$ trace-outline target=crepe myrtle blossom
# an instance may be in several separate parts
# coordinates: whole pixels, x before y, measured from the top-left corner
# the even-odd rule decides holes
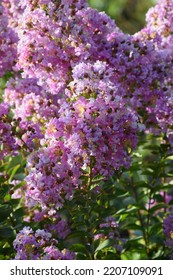
[[[108,74],[111,86],[119,88],[119,95],[122,94],[134,109],[143,107],[147,108],[148,103],[154,105],[154,100],[160,95],[164,77],[165,70],[165,66],[163,57],[155,51],[153,43],[149,41],[143,42],[137,37],[124,34],[119,30],[114,22],[104,13],[100,13],[93,9],[89,8],[85,1],[56,2],[50,1],[31,1],[27,0],[25,3],[26,8],[22,16],[20,24],[18,28],[19,39],[18,48],[18,69],[24,71],[22,75],[37,79],[37,84],[41,86],[48,92],[57,97],[63,98],[67,91],[67,85],[73,86],[78,85],[75,91],[80,92],[85,86],[83,79],[85,83],[89,82],[91,89],[93,86],[92,75],[86,78],[88,74],[86,68],[94,64],[95,78],[97,74],[96,66],[104,69],[106,63],[106,74]],[[105,75],[99,74],[95,82],[99,81],[100,86],[104,87],[109,86]],[[83,75],[79,80],[76,76],[77,71],[81,71],[84,65],[84,70]],[[111,73],[108,73],[109,68]]]
[[[57,102],[57,115],[52,118],[47,118],[47,122],[41,124],[40,127],[44,134],[40,141],[38,151],[34,151],[32,155],[28,158],[28,163],[27,168],[29,173],[26,179],[27,185],[26,200],[27,205],[32,207],[38,203],[43,207],[48,207],[53,204],[56,207],[62,207],[64,199],[71,199],[73,195],[74,190],[83,184],[81,177],[84,171],[90,168],[91,176],[102,175],[107,179],[116,170],[124,166],[128,168],[130,161],[129,152],[136,147],[137,141],[137,131],[143,129],[143,126],[139,124],[136,112],[127,104],[126,99],[122,96],[120,87],[116,87],[112,81],[113,71],[108,66],[106,62],[96,61],[92,66],[91,63],[80,63],[73,68],[72,75],[73,80],[68,85],[65,91],[65,98],[60,98]],[[31,93],[25,96],[31,99]],[[29,109],[24,111],[29,113],[28,117],[31,113]],[[37,98],[33,98],[33,103],[36,102]]]
[[[75,258],[75,253],[72,252],[66,249],[61,250],[63,251],[58,250],[55,246],[49,246],[44,249],[44,257],[43,255],[42,260],[74,260]]]
[[[52,223],[47,225],[47,230],[56,236],[56,234],[59,238],[60,239],[64,239],[69,235],[71,231],[69,226],[68,223],[57,214],[53,216],[53,221]]]
[[[156,52],[154,43],[149,40],[142,41],[139,35],[131,36],[123,33],[119,30],[114,22],[104,13],[100,13],[93,9],[89,8],[85,1],[61,1],[57,2],[49,1],[33,1],[27,0],[22,3],[26,8],[22,16],[20,24],[18,28],[19,37],[18,50],[18,69],[23,70],[23,76],[27,76],[37,78],[37,83],[56,96],[63,97],[68,83],[74,84],[75,82],[72,76],[77,69],[82,69],[81,65],[87,62],[92,65],[99,60],[103,65],[106,61],[108,67],[112,70],[111,81],[114,86],[119,85],[119,90],[131,105],[135,108],[147,108],[148,104],[154,105],[155,99],[160,96],[164,87],[164,79],[168,72],[165,68],[169,65],[165,61],[162,53]],[[77,90],[80,90],[81,81],[78,80],[79,86]],[[103,79],[99,79],[101,84]],[[93,80],[91,76],[90,83]]]
[[[62,103],[60,111],[60,117],[56,125],[63,129],[63,136],[64,144],[70,151],[68,155],[68,160],[70,165],[79,158],[83,169],[87,166],[92,165],[92,171],[94,174],[98,173],[107,176],[112,174],[113,169],[117,169],[123,165],[128,166],[128,148],[134,148],[137,142],[136,133],[136,129],[138,129],[137,118],[134,112],[125,105],[122,99],[117,96],[113,101],[108,104],[106,99],[99,97],[95,99],[91,98],[87,99],[82,96],[77,100],[72,103]],[[55,134],[61,133],[60,128]],[[91,164],[91,156],[93,161]]]
[[[3,0],[2,2],[4,9],[5,15],[8,19],[8,23],[9,27],[11,27],[16,33],[18,25],[18,21],[23,12],[26,7],[26,1],[16,0]]]
[[[17,38],[14,31],[8,26],[8,20],[4,12],[4,8],[2,5],[2,1],[0,1],[0,77],[2,77],[5,73],[7,71],[11,71],[15,63],[15,61],[17,57],[16,46]]]
[[[165,243],[173,252],[173,213],[171,212],[168,217],[165,218],[163,222],[164,233],[166,237],[166,241]],[[172,252],[171,259],[173,259],[173,254]]]
[[[173,110],[173,99],[172,92],[171,90],[169,94],[169,89],[168,92],[165,92],[165,96],[157,100],[155,109],[154,110],[155,115],[158,123],[162,131],[164,132],[168,139],[171,146],[172,148],[173,146],[173,134],[172,136],[173,130],[173,120],[172,116]]]
[[[94,236],[94,240],[98,240],[98,239],[102,240],[109,239],[115,244],[111,245],[118,251],[116,252],[121,252],[123,248],[124,243],[125,245],[126,240],[120,237],[120,230],[119,225],[115,218],[111,216],[107,216],[103,222],[99,224],[99,227],[96,234]]]
[[[9,116],[9,109],[7,104],[5,103],[0,103],[0,160],[5,156],[16,151],[17,147],[15,139],[13,133],[13,129],[11,125],[11,120]]]
[[[15,119],[19,121],[20,125],[21,128],[22,126],[22,122],[28,123],[31,127],[31,123],[33,123],[33,127],[34,126],[38,125],[40,129],[42,129],[47,121],[52,118],[57,116],[58,110],[58,106],[55,106],[51,100],[52,99],[47,99],[41,96],[42,95],[36,95],[35,93],[32,93],[25,95],[21,101],[21,104],[12,109],[14,116]]]
[[[173,14],[172,16],[173,0],[158,0],[155,7],[151,8],[148,12],[146,16],[147,26],[134,36],[145,42],[152,42],[156,53],[160,56],[160,63],[158,62],[157,72],[160,76],[161,80],[157,77],[157,85],[159,86],[159,90],[152,103],[147,107],[147,111],[149,116],[150,129],[154,131],[153,127],[156,126],[157,130],[157,134],[163,132],[167,137],[172,148],[173,143],[172,136],[172,129],[173,125],[171,115],[172,117],[172,98],[173,82],[172,84],[173,77],[172,75],[173,71],[172,64],[173,60],[172,43],[172,26]]]
[[[54,260],[52,259],[57,260],[74,259],[75,255],[74,253],[69,251],[65,249],[61,251],[57,248],[58,241],[52,238],[52,234],[47,231],[38,229],[34,232],[30,227],[25,227],[17,234],[16,238],[13,243],[14,248],[17,252],[16,256],[15,257],[16,260],[41,260],[45,259]]]
[[[173,35],[172,37],[173,31],[173,12],[172,14],[173,6],[173,1],[171,0],[158,0],[156,6],[149,9],[148,14],[147,12],[146,18],[147,26],[149,26],[151,35],[153,36],[157,36],[154,34],[159,34],[161,38],[161,46],[165,48],[165,47],[169,49],[171,47],[173,40]]]
[[[111,36],[115,37],[117,33],[121,33],[114,23],[105,13],[101,13],[88,7],[85,1],[62,1],[58,2],[48,1],[29,1],[25,1],[27,5],[21,18],[18,30],[19,41],[18,46],[18,69],[24,70],[25,74],[29,75],[29,77],[37,77],[40,85],[41,85],[52,93],[61,96],[66,86],[70,79],[71,68],[77,63],[84,60],[89,59],[91,60],[104,59],[109,55],[106,50],[106,43],[110,40]]]
[[[115,85],[119,85],[123,90],[122,94],[124,94],[126,98],[131,100],[131,106],[133,103],[134,108],[144,106],[149,103],[160,93],[159,89],[164,75],[164,65],[162,56],[155,51],[153,42],[148,41],[143,42],[136,36],[132,36],[122,33],[117,27],[114,21],[109,18],[105,13],[101,13],[91,8],[89,8],[85,1],[61,1],[57,2],[49,1],[32,1],[26,0],[26,7],[22,16],[18,30],[19,37],[18,50],[18,60],[17,64],[19,69],[24,71],[23,75],[27,75],[38,79],[38,84],[44,87],[48,91],[62,98],[67,85],[71,80],[73,83],[72,74],[74,67],[77,71],[78,65],[89,63],[94,64],[96,61],[107,62],[109,67],[113,69],[111,80]]]
[[[68,162],[68,154],[69,150],[64,147],[64,143],[61,141],[52,141],[48,147],[44,147],[33,153],[28,159],[28,168],[29,174],[25,179],[27,184],[26,199],[26,204],[31,207],[39,203],[42,207],[42,208],[46,207],[50,208],[51,207],[61,208],[65,199],[71,199],[73,190],[77,184],[80,174],[78,166],[76,167],[75,165],[71,167]]]
[[[59,118],[53,118],[47,123],[44,137],[41,141],[42,147],[28,158],[28,167],[29,174],[26,178],[28,188],[26,194],[28,203],[39,203],[43,206],[51,207],[52,203],[55,207],[62,207],[64,199],[71,199],[73,192],[81,183],[81,175],[83,175],[83,171],[90,167],[92,176],[99,174],[107,177],[113,174],[114,170],[124,166],[128,167],[130,162],[129,151],[128,149],[132,149],[136,146],[137,140],[136,132],[138,128],[137,118],[133,111],[126,106],[121,98],[118,98],[108,104],[104,99],[100,97],[96,99],[91,98],[87,99],[82,96],[78,100],[71,102],[62,101],[59,112]]]
[[[34,94],[37,96],[41,95],[41,91],[42,89],[37,83],[37,79],[35,78],[22,78],[18,75],[17,75],[14,77],[9,79],[6,85],[6,87],[4,91],[4,98],[5,102],[9,104],[12,108],[15,107],[19,108],[21,105],[23,98],[29,94],[33,93]]]
[[[37,223],[40,222],[44,223],[44,229],[51,233],[54,236],[58,236],[59,239],[65,239],[71,232],[70,225],[69,227],[68,221],[64,220],[61,216],[55,209],[51,208],[52,209],[48,209],[44,208],[46,209],[34,209],[32,213],[32,220]]]
[[[56,97],[52,98],[51,94],[45,92],[41,87],[37,85],[37,79],[31,78],[22,78],[16,77],[10,79],[7,84],[4,94],[4,100],[11,106],[11,110],[13,114],[13,122],[16,127],[17,131],[15,134],[16,141],[20,147],[29,151],[38,148],[40,141],[43,137],[44,124],[50,119],[57,116],[58,110],[57,102]]]
[[[146,15],[146,25],[142,30],[137,33],[140,37],[142,41],[146,42],[147,41],[153,42],[157,50],[158,49],[164,50],[164,52],[168,52],[172,53],[172,46],[171,48],[173,38],[172,33],[173,29],[172,25],[173,19],[172,8],[173,10],[173,1],[171,0],[158,0],[155,6],[149,9]]]
[[[31,118],[32,117],[34,112],[39,110],[44,110],[44,113],[38,112],[43,119],[44,114],[45,116],[46,120],[50,113],[46,113],[46,110],[53,113],[54,110],[57,111],[57,102],[58,98],[56,96],[52,96],[50,93],[45,91],[42,87],[38,85],[38,79],[36,78],[23,78],[19,75],[15,75],[15,77],[9,79],[8,83],[7,81],[6,87],[4,91],[4,100],[12,107],[15,117],[17,118],[16,112],[21,111],[21,117],[25,119],[29,117]],[[24,109],[22,112],[22,106],[26,107],[26,114]],[[27,108],[25,103],[29,103]],[[29,101],[30,98],[33,101]]]

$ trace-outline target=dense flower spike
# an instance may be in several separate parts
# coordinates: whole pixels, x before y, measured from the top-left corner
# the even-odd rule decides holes
[[[20,119],[23,121],[31,121],[36,124],[38,122],[40,126],[44,124],[49,119],[57,116],[58,112],[58,107],[57,100],[56,96],[52,96],[52,95],[44,91],[42,87],[37,84],[37,79],[33,78],[26,78],[22,79],[19,77],[11,78],[8,82],[4,94],[4,100],[11,106],[15,119]]]
[[[139,128],[137,115],[130,106],[130,102],[126,100],[126,88],[123,89],[121,81],[122,73],[117,74],[113,67],[115,63],[121,64],[115,58],[112,62],[112,45],[115,40],[120,44],[117,53],[125,54],[123,48],[127,48],[131,38],[123,34],[109,17],[88,7],[85,1],[74,1],[53,3],[52,1],[24,1],[22,7],[26,6],[23,15],[19,17],[19,23],[16,29],[19,37],[18,50],[18,68],[23,71],[23,79],[17,77],[9,81],[5,93],[5,100],[11,104],[15,118],[18,122],[19,131],[17,143],[22,147],[30,151],[38,149],[30,158],[28,162],[29,174],[26,178],[27,184],[27,206],[40,203],[42,207],[48,207],[51,203],[55,207],[61,207],[64,199],[71,199],[74,189],[82,184],[81,177],[89,167],[93,177],[98,174],[108,177],[117,169],[123,166],[128,167],[130,162],[129,151],[135,147],[137,142],[137,132]],[[126,58],[122,66],[123,76],[125,70]],[[126,44],[122,43],[124,37]]]
[[[16,150],[17,146],[15,142],[15,140],[13,136],[12,129],[10,122],[11,121],[8,115],[9,111],[8,110],[8,105],[4,103],[0,103],[0,160],[5,156]]]
[[[41,142],[48,147],[41,148],[29,161],[29,174],[26,179],[28,186],[28,196],[44,205],[49,205],[53,202],[59,208],[63,202],[62,197],[71,198],[73,187],[80,184],[80,175],[82,175],[82,170],[86,170],[89,166],[93,175],[100,174],[106,176],[111,175],[115,169],[119,169],[120,165],[128,167],[129,163],[128,149],[135,147],[137,139],[135,134],[137,129],[136,116],[121,103],[122,111],[119,107],[118,113],[113,111],[113,106],[108,105],[101,99],[87,101],[83,97],[76,102],[69,106],[69,103],[61,104],[60,119],[53,119],[48,123],[45,136],[46,140]],[[120,107],[119,103],[119,99],[116,106]],[[126,113],[124,115],[124,109],[126,109]],[[58,138],[63,140],[56,141]]]
[[[4,9],[2,5],[2,1],[0,1],[0,77],[2,77],[6,71],[11,71],[15,61],[17,53],[16,52],[16,48],[15,43],[17,42],[17,38],[14,31],[10,28],[8,26],[8,20],[6,16],[5,17]]]
[[[40,95],[41,89],[42,88],[37,85],[37,79],[33,78],[34,79],[25,78],[27,79],[22,79],[19,77],[15,77],[17,78],[11,78],[8,82],[5,91],[4,98],[7,103],[13,108],[18,108],[21,104],[24,97],[28,94],[33,93],[36,95]]]
[[[164,228],[164,234],[165,234],[167,239],[166,240],[166,245],[171,248],[172,252],[173,250],[173,213],[172,213],[166,218],[165,219],[163,224]],[[172,260],[173,258],[173,253],[172,255]]]
[[[173,17],[172,13],[173,5],[173,0],[158,0],[157,5],[149,10],[146,16],[147,26],[143,29],[137,34],[134,36],[145,42],[152,42],[156,53],[160,56],[161,60],[157,62],[157,71],[159,75],[157,75],[157,85],[159,85],[159,90],[156,95],[153,103],[149,105],[147,109],[150,116],[154,117],[152,120],[153,125],[155,123],[160,131],[166,133],[167,136],[172,147],[173,144],[172,133],[173,123],[171,118],[172,114],[172,95],[173,85],[172,81],[173,79],[172,72],[173,74],[172,62],[173,60],[172,43],[173,38],[172,33],[172,23]],[[160,79],[158,78],[160,74]]]
[[[173,38],[172,33],[172,25],[173,17],[172,13],[173,5],[173,1],[171,0],[158,0],[156,5],[154,7],[150,8],[147,14],[146,15],[146,27],[143,28],[138,34],[143,41],[149,41],[147,40],[154,42],[155,45],[157,49],[161,49],[165,51],[166,47],[167,51],[172,52],[172,48],[171,47]]]
[[[25,178],[28,186],[26,196],[28,206],[33,206],[38,203],[43,207],[62,207],[63,202],[65,198],[70,199],[72,195],[72,191],[77,183],[80,174],[78,166],[76,167],[75,165],[71,167],[68,162],[68,149],[65,147],[63,142],[57,141],[51,141],[48,147],[44,147],[34,154],[29,158],[28,163],[29,175]]]
[[[45,125],[45,133],[44,138],[41,142],[42,148],[29,159],[29,174],[26,179],[28,186],[27,197],[39,202],[43,207],[52,203],[57,207],[61,207],[63,202],[62,195],[66,198],[71,198],[73,192],[73,188],[82,184],[80,178],[84,171],[90,168],[91,176],[102,175],[107,177],[113,174],[113,172],[123,166],[128,167],[130,160],[129,153],[131,149],[135,148],[137,141],[137,136],[136,132],[141,128],[138,124],[138,119],[135,113],[125,102],[122,96],[119,96],[118,91],[111,82],[111,69],[109,70],[107,64],[97,61],[94,65],[81,63],[74,68],[73,75],[74,80],[69,84],[65,93],[68,100],[59,100],[59,104],[58,118],[51,118],[49,122]]]
[[[18,46],[18,67],[31,77],[36,77],[39,79],[39,83],[42,85],[52,93],[62,95],[67,83],[70,79],[71,67],[81,61],[88,59],[93,60],[105,58],[108,55],[105,49],[106,42],[113,36],[118,35],[120,32],[113,21],[103,13],[100,13],[88,7],[85,1],[74,1],[66,2],[62,1],[53,3],[53,1],[38,1],[34,2],[30,1],[26,1],[27,5],[19,24],[18,32],[20,40]]]
[[[26,226],[23,230],[19,232],[13,244],[15,249],[17,252],[15,259],[18,260],[29,260],[27,259],[34,260],[67,260],[73,259],[75,258],[75,254],[65,249],[62,251],[58,250],[57,246],[57,240],[53,239],[51,233],[47,231],[43,230],[36,230],[36,232],[34,232],[31,228],[27,227]]]
[[[147,26],[149,26],[151,36],[157,36],[158,33],[160,37],[161,35],[161,43],[162,47],[167,47],[168,49],[172,49],[171,47],[173,40],[173,35],[172,37],[173,31],[173,12],[172,14],[173,6],[173,1],[171,0],[158,0],[157,5],[149,10],[146,16]]]
[[[6,15],[8,19],[8,25],[13,29],[16,31],[17,31],[18,23],[19,19],[21,16],[23,12],[26,7],[26,5],[25,1],[17,0],[3,0],[3,5],[5,9]]]

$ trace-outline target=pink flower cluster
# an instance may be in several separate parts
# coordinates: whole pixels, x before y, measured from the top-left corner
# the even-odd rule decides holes
[[[26,7],[26,5],[25,1],[17,0],[3,0],[2,2],[5,10],[5,12],[8,18],[8,25],[17,32],[19,18],[20,18],[23,12]]]
[[[146,16],[147,26],[151,27],[150,28],[150,33],[155,37],[157,33],[161,38],[161,46],[170,49],[173,41],[173,35],[172,37],[173,31],[173,25],[172,27],[173,19],[173,12],[172,14],[173,6],[173,1],[171,0],[157,0],[157,5],[149,10]]]
[[[52,1],[28,1],[18,1],[19,7],[24,9],[23,13],[18,12],[17,22],[14,29],[17,33],[19,40],[17,45],[18,55],[15,77],[10,79],[5,90],[4,98],[11,106],[18,129],[16,136],[16,141],[19,146],[29,152],[34,151],[29,157],[27,166],[29,174],[26,178],[27,185],[26,202],[29,207],[39,204],[42,208],[51,206],[56,208],[62,207],[64,199],[71,199],[76,188],[84,184],[81,178],[88,168],[94,177],[99,174],[106,178],[122,166],[128,167],[130,162],[129,152],[137,145],[137,131],[143,129],[138,120],[138,116],[126,95],[126,86],[122,87],[122,71],[125,76],[128,63],[132,68],[131,53],[125,54],[132,38],[123,34],[116,26],[114,22],[104,13],[100,13],[88,7],[85,1],[62,1],[57,3]],[[4,1],[9,21],[16,13],[14,1]],[[117,44],[117,51],[122,57],[122,66],[119,73],[115,68],[115,64],[120,64],[119,57],[112,57],[115,52],[115,44]],[[23,73],[18,75],[18,70]],[[134,52],[134,43],[132,47]]]
[[[11,71],[16,59],[17,55],[16,50],[16,46],[17,38],[14,31],[8,26],[8,20],[6,16],[5,17],[4,9],[1,2],[3,1],[0,1],[0,77],[2,77],[6,71]]]
[[[51,234],[47,231],[43,230],[37,230],[34,232],[31,228],[27,227],[24,227],[22,231],[19,232],[13,244],[17,252],[15,259],[18,260],[70,260],[75,258],[75,254],[65,249],[61,251],[58,250],[56,246],[58,242],[57,240],[53,239]]]
[[[15,140],[13,136],[12,127],[10,123],[11,120],[10,119],[8,115],[8,105],[5,103],[0,103],[0,160],[5,156],[10,154],[10,153],[15,151],[17,147],[15,143]]]
[[[172,147],[173,145],[173,140],[172,131],[173,127],[172,116],[173,110],[172,103],[173,95],[172,97],[173,87],[173,82],[172,84],[173,76],[173,54],[172,47],[173,37],[172,28],[173,16],[172,12],[173,6],[173,0],[158,0],[156,6],[150,9],[147,14],[146,17],[147,24],[145,28],[140,31],[136,36],[143,41],[148,41],[153,42],[155,52],[159,54],[163,58],[160,64],[160,71],[158,68],[158,71],[163,73],[162,81],[158,79],[159,88],[161,89],[155,100],[154,105],[148,107],[148,111],[150,115],[154,116],[155,123],[161,131],[165,133]]]
[[[167,239],[166,240],[165,244],[169,247],[170,247],[171,251],[173,252],[173,214],[172,212],[168,217],[164,219],[163,225],[164,229],[164,233]],[[173,253],[172,254],[171,259],[173,259]]]

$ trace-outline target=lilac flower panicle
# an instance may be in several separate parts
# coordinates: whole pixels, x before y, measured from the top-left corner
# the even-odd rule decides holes
[[[58,245],[58,241],[52,238],[52,234],[47,231],[38,229],[35,233],[30,227],[25,227],[17,234],[16,238],[13,243],[14,248],[17,252],[15,259],[20,260],[41,260],[45,259],[50,260],[73,259],[75,258],[75,254],[66,249],[65,249],[61,251],[54,245]]]
[[[9,109],[7,104],[5,103],[0,103],[0,160],[5,156],[16,151],[17,147],[14,136],[13,137],[11,122],[10,124],[10,119],[8,115],[9,113]]]
[[[65,249],[63,251],[59,251],[55,246],[49,246],[51,247],[46,247],[44,250],[45,255],[41,258],[44,260],[74,260],[75,258],[75,253],[69,251]]]
[[[149,10],[146,16],[147,26],[134,36],[143,42],[148,44],[149,43],[153,45],[153,50],[158,58],[154,65],[151,67],[157,69],[157,73],[155,72],[155,84],[152,88],[153,94],[155,91],[155,97],[152,98],[152,103],[147,106],[148,118],[148,122],[150,126],[149,130],[158,134],[163,132],[166,136],[172,148],[173,145],[172,134],[172,90],[173,86],[172,81],[173,76],[172,75],[172,63],[173,59],[172,44],[173,37],[172,32],[172,25],[173,17],[172,13],[173,5],[173,0],[158,0],[156,5]]]
[[[171,213],[168,217],[164,219],[163,223],[164,233],[166,237],[166,241],[165,243],[169,248],[170,246],[170,248],[173,253],[173,214]],[[173,259],[173,254],[172,252],[171,258]]]
[[[8,20],[6,16],[5,15],[4,8],[2,5],[2,0],[0,3],[0,77],[2,77],[5,73],[7,71],[11,71],[15,63],[15,61],[17,57],[16,46],[17,38],[15,33],[8,25]]]

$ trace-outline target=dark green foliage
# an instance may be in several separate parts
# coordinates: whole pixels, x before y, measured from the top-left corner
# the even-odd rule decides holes
[[[13,180],[19,180],[19,177],[24,176],[24,169],[25,161],[23,161],[21,156],[14,157],[8,157],[0,162],[0,259],[9,259],[14,258],[14,249],[12,244],[17,232],[22,229],[24,225],[23,221],[25,212],[23,206],[22,199],[12,199],[12,195],[17,188],[19,188],[25,184],[21,179],[18,184],[16,184],[14,188]]]

